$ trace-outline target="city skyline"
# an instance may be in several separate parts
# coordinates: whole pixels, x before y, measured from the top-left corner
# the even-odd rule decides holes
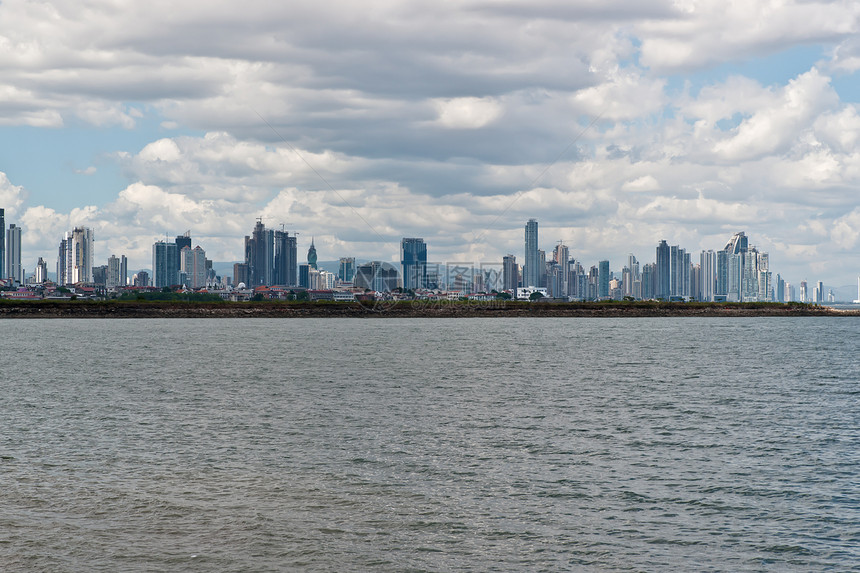
[[[480,277],[481,289],[475,289],[471,276],[455,279],[463,282],[455,290],[508,290],[516,286],[541,289],[544,295],[594,300],[625,296],[641,299],[688,298],[693,300],[743,302],[745,301],[798,301],[815,303],[842,300],[834,297],[834,290],[846,289],[848,285],[828,285],[826,290],[822,280],[807,294],[807,280],[803,279],[793,283],[777,272],[774,278],[768,252],[761,252],[742,231],[734,234],[722,249],[701,250],[698,260],[681,245],[669,246],[664,238],[657,244],[654,263],[643,262],[642,269],[636,255],[628,253],[627,266],[611,268],[609,259],[598,261],[587,273],[589,261],[572,257],[569,247],[559,240],[548,259],[546,250],[540,249],[539,224],[533,217],[525,223],[523,261],[536,261],[537,272],[529,272],[529,263],[517,264],[516,255],[505,255],[502,261],[451,261],[428,260],[424,238],[401,238],[399,269],[385,261],[364,261],[372,266],[363,270],[375,277],[384,264],[395,273],[384,280],[389,287],[394,277],[405,290],[451,288],[452,276],[442,276],[442,267],[471,267],[469,274],[496,267],[492,277]],[[123,253],[121,259],[112,254],[105,265],[94,265],[93,254],[95,250],[92,228],[78,227],[62,236],[54,279],[62,285],[97,283],[106,286],[147,286],[147,279],[138,280],[138,274],[147,277],[152,274],[152,287],[185,285],[193,290],[217,284],[257,286],[278,286],[331,290],[345,275],[355,274],[355,257],[341,257],[327,263],[337,265],[337,272],[317,266],[317,254],[312,236],[306,264],[297,264],[298,235],[290,236],[289,231],[267,229],[259,217],[250,235],[245,235],[245,261],[231,261],[233,275],[219,274],[200,244],[192,249],[191,229],[171,240],[167,236],[152,245],[151,267],[139,269],[139,273],[129,275],[128,259]],[[37,284],[48,278],[47,265],[41,256],[33,273],[25,273],[20,262],[21,229],[11,222],[5,235],[6,245],[0,242],[0,253],[10,244],[4,273],[19,284],[35,278]],[[6,212],[0,207],[0,221]]]
[[[211,260],[242,261],[242,238],[260,217],[268,227],[314,236],[318,251],[398,264],[400,238],[423,237],[439,260],[498,260],[521,251],[523,220],[539,219],[545,249],[561,241],[585,260],[624,261],[629,253],[647,253],[662,238],[693,253],[719,248],[726,237],[744,228],[789,277],[852,286],[860,269],[859,142],[860,8],[840,2],[725,3],[602,3],[544,2],[523,6],[477,1],[435,6],[417,2],[313,5],[298,11],[265,3],[170,6],[171,20],[165,24],[157,7],[92,3],[86,13],[61,3],[50,5],[14,0],[0,4],[0,35],[8,48],[0,67],[5,97],[0,109],[0,204],[22,232],[22,264],[30,272],[38,258],[53,252],[62,233],[79,226],[93,228],[97,261],[124,252],[132,268],[146,268],[155,239],[191,228]]]

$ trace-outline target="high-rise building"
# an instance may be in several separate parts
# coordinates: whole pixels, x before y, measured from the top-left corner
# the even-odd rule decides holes
[[[725,300],[728,291],[727,287],[728,275],[728,253],[724,250],[716,251],[716,275],[715,296],[715,300]]]
[[[377,261],[371,261],[371,262],[357,266],[354,283],[356,288],[362,288],[372,290],[378,292],[389,292],[397,288],[399,281],[398,271],[394,266],[388,263]]]
[[[513,290],[518,287],[519,271],[515,256],[511,254],[509,254],[503,257],[503,282],[502,286],[503,290]]]
[[[192,249],[186,246],[182,249],[181,256],[182,263],[180,269],[181,272],[185,273],[187,283],[185,285],[192,289],[199,289],[205,287],[207,283],[206,257],[205,252],[199,245]]]
[[[21,261],[21,228],[11,223],[7,232],[6,230],[6,277],[13,280],[19,284],[23,284],[23,271]]]
[[[300,264],[298,268],[298,286],[306,289],[310,288],[310,272],[311,268],[309,264]]]
[[[538,222],[534,219],[530,219],[525,226],[525,265],[523,271],[523,287],[540,287],[541,265],[539,259],[538,232]]]
[[[233,270],[233,285],[237,287],[241,284],[247,287],[249,283],[248,269],[248,265],[245,263],[235,263]]]
[[[291,236],[285,231],[274,231],[274,263],[273,267],[274,275],[273,284],[284,286],[295,286],[298,284],[297,269],[297,236]]]
[[[553,252],[553,261],[559,266],[559,270],[561,283],[559,284],[560,290],[556,297],[565,297],[569,295],[570,286],[569,288],[569,249],[561,242],[559,242]]]
[[[153,261],[152,265],[153,275],[153,285],[157,288],[171,287],[179,284],[180,280],[179,273],[179,267],[176,265],[177,257],[176,253],[177,247],[175,242],[159,241],[153,245]]]
[[[127,283],[127,259],[125,255],[122,255],[119,259],[115,255],[111,255],[108,260],[107,268],[106,287],[107,288],[125,287]]]
[[[345,258],[340,258],[339,263],[338,279],[343,282],[350,283],[354,281],[356,270],[356,265],[355,258],[351,257],[343,257]]]
[[[77,227],[71,232],[67,232],[59,247],[57,268],[58,284],[94,283],[93,270],[93,263],[94,235],[91,229],[84,227]]]
[[[670,296],[670,248],[665,240],[661,240],[656,249],[656,263],[654,282],[654,297],[658,299],[664,299],[668,300]]]
[[[133,286],[140,287],[150,287],[150,279],[149,274],[145,271],[139,271],[134,278]]]
[[[266,229],[262,222],[258,220],[250,237],[245,236],[245,263],[248,267],[249,282],[246,286],[253,288],[257,286],[274,284],[274,251],[273,247],[274,239],[274,232]]]
[[[598,298],[603,299],[608,298],[610,294],[610,290],[609,285],[610,279],[609,260],[604,260],[599,262],[598,278],[599,282],[598,291]]]
[[[176,236],[175,241],[174,241],[177,246],[177,268],[181,268],[182,262],[182,250],[186,247],[191,248],[192,245],[191,232],[190,230],[181,235]]]
[[[107,273],[108,265],[100,265],[98,266],[94,266],[92,270],[93,276],[92,284],[102,287],[106,286],[107,277]]]
[[[711,250],[706,251],[702,250],[700,257],[700,269],[701,279],[700,283],[701,297],[701,301],[711,302],[715,300],[715,295],[717,271],[717,255],[715,251]]]
[[[6,257],[5,234],[6,227],[5,226],[5,209],[0,207],[0,273],[1,275],[6,268]],[[0,278],[6,278],[1,276],[0,276]]]
[[[312,241],[307,254],[307,263],[309,267],[313,269],[317,269],[317,253],[315,247],[314,240],[312,236]]]
[[[36,265],[35,274],[35,281],[38,285],[44,283],[48,281],[47,264],[42,257],[39,257],[38,261]]]
[[[632,253],[628,255],[628,264],[624,269],[622,273],[622,277],[623,295],[636,298],[640,298],[642,294],[638,295],[634,294],[634,286],[640,279],[639,264],[635,256]]]
[[[403,288],[409,290],[422,289],[427,287],[427,247],[422,238],[403,238],[401,242],[401,272],[403,283]]]

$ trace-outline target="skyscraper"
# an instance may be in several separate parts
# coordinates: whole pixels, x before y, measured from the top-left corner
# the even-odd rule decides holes
[[[656,263],[654,282],[654,286],[655,290],[654,295],[656,299],[668,299],[670,295],[670,248],[665,240],[661,240],[656,249]]]
[[[107,289],[126,286],[126,276],[127,270],[123,267],[127,264],[125,255],[118,259],[115,255],[111,255],[108,260],[107,269],[107,274],[105,283]]]
[[[274,231],[274,284],[284,286],[296,286],[298,283],[297,270],[297,236],[291,236],[285,231]]]
[[[315,247],[314,240],[312,236],[312,241],[307,254],[307,263],[310,269],[317,269],[317,253]]]
[[[540,283],[541,271],[539,257],[538,234],[538,222],[534,219],[530,219],[525,226],[525,264],[523,274],[523,287],[539,287]]]
[[[6,249],[5,244],[5,209],[0,207],[0,274],[2,274],[6,267],[6,262],[5,253]],[[6,278],[1,276],[0,276],[0,278]]]
[[[355,258],[351,257],[345,257],[339,259],[339,269],[338,276],[339,280],[349,283],[354,281],[356,270],[356,265]]]
[[[427,247],[422,238],[403,238],[401,242],[401,273],[403,281],[403,288],[409,290],[421,289],[426,288],[427,282]]]
[[[192,244],[191,234],[190,230],[181,235],[178,235],[175,239],[175,243],[177,246],[177,268],[181,269],[182,261],[182,250],[186,247],[191,248]]]
[[[609,260],[604,260],[599,262],[598,279],[598,298],[604,299],[609,297],[609,283],[610,279]]]
[[[199,246],[192,249],[186,246],[181,250],[181,259],[182,263],[180,270],[185,273],[187,286],[193,289],[197,289],[205,287],[207,282],[206,261],[205,251]]]
[[[176,264],[177,258],[176,252],[177,248],[175,242],[159,241],[153,245],[153,261],[152,265],[154,286],[158,288],[169,287],[179,284],[179,269]]]
[[[503,257],[503,282],[502,286],[503,290],[513,290],[518,287],[519,271],[515,256],[510,254]]]
[[[262,285],[273,285],[274,273],[274,252],[273,248],[274,238],[274,233],[266,229],[261,220],[258,220],[250,237],[245,235],[245,262],[248,266],[249,284],[246,285],[250,288]]]
[[[42,257],[39,257],[38,261],[36,265],[35,274],[35,283],[40,284],[47,282],[48,278],[47,269],[47,264]]]
[[[560,282],[559,287],[560,291],[554,295],[557,297],[564,297],[570,295],[569,282],[569,249],[561,242],[558,243],[553,253],[553,260],[559,266]]]
[[[21,262],[21,228],[11,223],[6,234],[6,247],[7,251],[6,258],[7,262],[6,267],[6,277],[13,280],[19,284],[23,283],[23,274]]]
[[[94,237],[91,229],[84,227],[77,227],[71,233],[66,233],[65,238],[61,241],[58,256],[58,284],[89,283],[93,282],[93,251]]]
[[[706,251],[702,250],[700,257],[701,287],[701,300],[710,302],[715,300],[716,274],[716,266],[717,258],[716,253],[712,250]]]

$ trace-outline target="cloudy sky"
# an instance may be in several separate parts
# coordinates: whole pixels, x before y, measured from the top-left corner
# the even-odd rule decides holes
[[[608,257],[618,271],[630,252],[651,263],[660,238],[694,251],[722,248],[733,233],[743,229],[758,248],[770,253],[771,268],[793,282],[822,280],[833,286],[855,284],[860,268],[860,4],[853,1],[597,0],[512,2],[497,0],[454,1],[186,2],[105,0],[41,1],[3,0],[0,4],[0,206],[24,231],[24,263],[29,273],[40,255],[53,267],[62,232],[84,225],[95,229],[97,265],[111,254],[127,254],[132,269],[150,267],[152,241],[188,231],[214,261],[237,261],[257,216],[269,227],[299,231],[300,258],[313,235],[321,261],[346,256],[395,260],[401,236],[424,236],[432,261],[497,261],[507,252],[522,257],[524,223],[533,216],[540,222],[540,246],[549,252],[560,239],[588,266]]]

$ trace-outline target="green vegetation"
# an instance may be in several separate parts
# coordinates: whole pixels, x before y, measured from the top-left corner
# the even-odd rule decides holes
[[[224,302],[222,298],[218,295],[209,293],[188,293],[174,292],[169,289],[158,292],[141,292],[135,293],[125,292],[114,300],[121,302],[204,302],[210,303],[215,302]]]

